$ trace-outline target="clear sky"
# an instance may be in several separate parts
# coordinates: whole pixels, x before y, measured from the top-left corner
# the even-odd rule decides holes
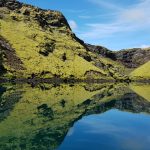
[[[146,47],[150,46],[150,0],[19,0],[19,1],[34,5],[46,9],[59,10],[64,14],[73,30],[79,38],[83,39],[86,42],[91,44],[102,45],[113,50],[124,49],[122,48],[142,47]]]

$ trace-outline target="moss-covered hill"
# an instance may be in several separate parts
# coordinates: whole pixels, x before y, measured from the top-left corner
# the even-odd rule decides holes
[[[136,68],[150,60],[150,49],[137,49],[125,50],[114,52],[103,47],[86,44],[75,35],[72,31],[66,19],[60,12],[56,11],[49,10],[45,10],[29,5],[21,3],[15,0],[1,0],[0,3],[0,78],[58,78],[69,79],[67,78],[76,79],[94,79],[117,80],[125,80],[129,78],[128,74]]]
[[[106,48],[101,46],[98,46],[87,44],[86,45],[88,48],[92,53],[96,53],[100,56],[106,59],[106,58],[109,59],[109,63],[111,59],[111,61],[116,62],[125,66],[125,69],[124,74],[128,75],[130,79],[139,80],[145,80],[150,79],[150,63],[147,62],[150,61],[150,48],[141,48],[125,49],[118,51],[112,51]]]
[[[150,61],[148,61],[148,62],[134,70],[135,71],[131,72],[130,77],[132,80],[144,80],[142,79],[146,80],[150,80]]]
[[[64,16],[60,12],[56,11],[49,10],[45,10],[18,2],[14,0],[1,0],[0,3],[0,64],[1,76],[8,77],[26,78],[30,77],[51,78],[55,77],[62,78],[70,78],[83,79],[87,78],[98,79],[120,79],[125,78],[124,73],[125,67],[114,61],[106,58],[103,58],[96,54],[89,51],[84,42],[77,38],[70,28]]]

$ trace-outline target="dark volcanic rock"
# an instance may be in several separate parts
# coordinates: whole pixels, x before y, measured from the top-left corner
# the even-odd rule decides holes
[[[23,4],[19,2],[18,2],[15,0],[1,0],[0,3],[0,7],[6,7],[12,10],[20,9],[21,8]]]
[[[72,30],[71,29],[66,19],[61,12],[57,11],[49,10],[44,10],[30,5],[24,4],[15,0],[1,0],[0,3],[0,7],[5,7],[11,10],[15,10],[16,12],[18,9],[18,13],[22,13],[22,14],[27,16],[30,17],[28,18],[33,17],[32,19],[36,20],[42,28],[53,27],[63,27],[65,26],[68,30]],[[22,12],[21,8],[26,7],[26,9]],[[30,13],[32,13],[32,16],[30,16]],[[34,11],[34,15],[33,13]]]
[[[146,50],[145,49],[137,48],[133,48],[135,49],[123,50],[116,52],[116,58],[118,61],[123,63],[126,67],[131,68],[136,68],[140,66],[141,65],[142,65],[150,60],[150,48]]]
[[[102,56],[105,57],[111,58],[112,60],[116,60],[116,56],[115,56],[114,52],[106,48],[101,46],[97,46],[89,44],[86,44],[86,45],[89,50]]]
[[[21,62],[20,58],[18,58],[15,52],[15,51],[5,39],[0,36],[0,67],[1,65],[0,69],[2,72],[5,71],[4,66],[3,68],[3,63],[7,63],[7,65],[16,70],[22,70],[24,69],[22,65],[22,60]]]
[[[4,69],[3,60],[3,53],[0,47],[0,75],[3,75],[6,71],[5,67]]]

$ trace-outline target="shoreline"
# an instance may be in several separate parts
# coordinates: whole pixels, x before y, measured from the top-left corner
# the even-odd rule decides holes
[[[4,78],[0,78],[0,83],[27,83],[31,84],[34,83],[47,83],[52,84],[52,83],[56,84],[59,83],[57,84],[66,83],[73,83],[71,84],[76,83],[110,83],[108,82],[113,83],[129,83],[127,84],[132,83],[146,83],[150,84],[150,79],[136,80],[115,80],[99,79],[73,79],[69,78],[71,79],[54,78],[35,78],[31,79],[23,78],[10,79]]]

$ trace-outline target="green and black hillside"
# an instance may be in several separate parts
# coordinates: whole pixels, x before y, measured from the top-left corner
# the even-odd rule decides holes
[[[137,56],[136,53],[137,51],[128,50],[126,55],[126,51],[122,51],[115,53],[109,50],[102,47],[100,50],[94,49],[86,44],[75,35],[72,31],[67,21],[64,16],[60,12],[51,10],[45,10],[29,5],[21,3],[15,0],[1,0],[0,3],[0,77],[3,78],[47,78],[78,79],[82,80],[89,79],[119,80],[126,80],[129,78],[128,75],[130,71],[145,63],[149,60],[150,55],[149,50],[141,50],[144,58],[144,62],[140,52],[139,59],[135,61],[131,55]],[[128,65],[132,59],[135,64],[132,67]]]

